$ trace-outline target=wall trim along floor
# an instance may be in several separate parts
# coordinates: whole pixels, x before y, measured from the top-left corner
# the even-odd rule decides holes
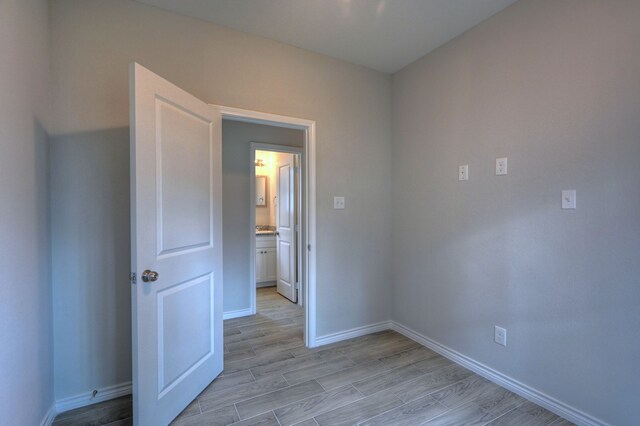
[[[587,426],[609,426],[608,424],[588,414],[542,392],[501,373],[489,367],[427,337],[400,323],[393,321],[386,321],[355,328],[318,337],[315,342],[317,347],[376,332],[391,329],[417,342],[458,364],[538,405],[543,407],[576,424]]]
[[[383,322],[372,324],[366,326],[358,327],[347,330],[318,337],[315,340],[315,346],[321,346],[369,334],[381,331],[392,329],[392,326],[390,321]]]
[[[40,426],[48,426],[52,425],[55,419],[56,415],[55,402],[54,405],[53,403],[47,412],[46,412],[44,417],[40,424]]]
[[[95,397],[93,397],[93,391],[86,392],[73,396],[61,399],[56,401],[53,416],[71,410],[93,404],[117,398],[123,396],[132,394],[132,382],[126,382],[119,384],[98,389]]]
[[[246,309],[242,309],[224,312],[223,314],[223,318],[224,320],[242,317],[252,315],[253,313],[251,308],[244,308]]]
[[[564,418],[580,425],[589,426],[608,426],[608,424],[560,401],[546,394],[528,386],[458,352],[427,337],[398,322],[390,321],[391,329],[423,345],[456,363],[513,392],[532,402],[545,408]]]

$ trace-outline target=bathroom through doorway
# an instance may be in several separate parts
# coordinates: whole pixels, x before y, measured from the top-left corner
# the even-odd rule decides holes
[[[252,179],[254,183],[253,199],[255,206],[255,288],[275,287],[277,293],[296,304],[303,306],[302,286],[300,285],[302,268],[301,239],[302,204],[302,175],[301,170],[303,149],[292,147],[269,144],[251,143],[254,171]]]

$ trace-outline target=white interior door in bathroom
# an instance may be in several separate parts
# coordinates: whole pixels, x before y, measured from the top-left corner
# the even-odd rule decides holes
[[[223,369],[222,243],[222,206],[221,111],[216,107],[210,106],[134,62],[131,67],[131,192],[132,270],[137,276],[132,285],[132,336],[134,425],[168,425]]]
[[[295,167],[294,154],[288,153],[277,153],[277,187],[276,230],[277,258],[277,291],[282,295],[295,303],[297,301],[296,288],[296,217],[295,176]]]

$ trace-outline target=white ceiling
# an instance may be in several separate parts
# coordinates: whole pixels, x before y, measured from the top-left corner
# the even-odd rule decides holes
[[[145,3],[188,16],[205,20],[241,31],[254,34],[392,74],[508,6],[517,0],[136,0]]]

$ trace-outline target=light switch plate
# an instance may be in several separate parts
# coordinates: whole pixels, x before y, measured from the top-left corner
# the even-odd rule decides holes
[[[341,196],[338,196],[334,197],[334,209],[345,209],[345,197]]]
[[[459,181],[468,181],[469,175],[469,169],[468,171],[469,166],[467,165],[462,165],[460,166],[459,167]]]
[[[576,190],[563,190],[562,193],[562,209],[576,209]]]
[[[503,175],[507,175],[507,164],[508,160],[506,156],[502,158],[497,158],[496,161],[495,170],[495,174],[498,176]]]

